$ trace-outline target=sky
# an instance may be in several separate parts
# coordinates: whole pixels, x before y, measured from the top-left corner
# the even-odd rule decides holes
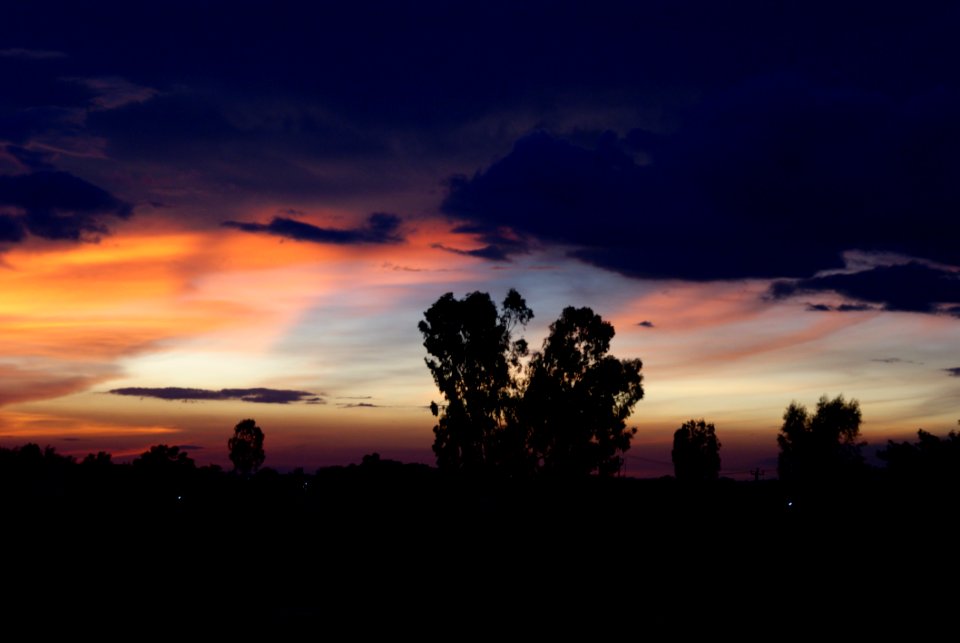
[[[78,458],[105,450],[124,463],[157,444],[179,445],[199,464],[229,466],[227,441],[240,420],[254,418],[265,434],[266,466],[282,471],[358,463],[364,454],[433,465],[431,401],[440,401],[416,324],[440,296],[485,291],[498,303],[515,287],[535,314],[522,334],[536,350],[565,306],[590,307],[616,328],[610,354],[643,360],[644,395],[627,424],[637,427],[624,472],[645,478],[670,474],[672,433],[689,418],[712,422],[721,443],[721,475],[776,477],[777,433],[791,401],[813,409],[821,395],[858,400],[869,453],[924,430],[942,436],[957,428],[960,406],[960,89],[958,81],[960,6],[950,2],[562,2],[246,2],[82,3],[37,1],[4,5],[0,46],[0,447],[34,442]]]

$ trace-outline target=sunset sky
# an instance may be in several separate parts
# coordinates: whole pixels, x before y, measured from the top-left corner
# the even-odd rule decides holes
[[[642,359],[645,394],[629,423],[639,429],[627,457],[627,474],[668,475],[673,431],[692,417],[714,422],[721,444],[722,474],[741,479],[757,468],[774,477],[781,415],[792,400],[813,408],[821,394],[860,401],[863,438],[873,447],[915,438],[918,427],[943,436],[960,420],[960,75],[960,4],[944,2],[443,2],[36,2],[5,3],[0,38],[0,447],[36,442],[79,458],[103,450],[125,462],[159,443],[182,446],[198,464],[229,465],[226,443],[238,421],[253,417],[265,432],[266,466],[284,470],[359,462],[363,454],[433,464],[431,400],[440,401],[416,324],[443,293],[487,292],[498,302],[515,287],[536,315],[523,334],[535,349],[565,306],[588,306],[615,326],[614,356]]]

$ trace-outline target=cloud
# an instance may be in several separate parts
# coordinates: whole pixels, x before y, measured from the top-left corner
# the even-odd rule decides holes
[[[851,312],[871,310],[875,310],[875,307],[865,304],[854,304],[846,303],[835,306],[833,306],[826,304],[819,304],[809,303],[806,308],[808,311],[815,312],[826,312],[830,311]]]
[[[251,388],[214,390],[193,388],[169,387],[154,388],[134,387],[127,387],[109,390],[111,394],[140,397],[150,397],[164,400],[187,401],[205,401],[236,400],[255,403],[284,404],[299,402],[314,404],[324,403],[323,399],[312,392],[264,388]]]
[[[641,327],[650,328],[654,328],[654,323],[648,320],[643,320],[645,321],[638,322],[636,325]]]
[[[145,102],[159,94],[158,90],[148,87],[139,85],[120,77],[100,77],[96,78],[71,78],[65,79],[76,83],[94,92],[94,97],[90,100],[90,104],[93,109],[104,110],[116,109],[127,105]]]
[[[509,253],[501,247],[493,245],[485,246],[481,248],[466,250],[449,247],[439,243],[434,243],[431,247],[455,254],[488,260],[498,262],[506,262],[510,261]]]
[[[491,226],[464,224],[453,227],[452,232],[456,234],[470,235],[477,241],[485,245],[479,248],[465,250],[438,243],[431,246],[451,253],[483,259],[496,262],[509,262],[512,256],[518,254],[527,254],[530,250],[530,244],[528,240],[521,237],[508,228],[501,226]],[[456,178],[450,180],[456,182]]]
[[[603,11],[573,3],[543,3],[519,12],[505,2],[483,7],[429,3],[416,7],[380,7],[383,28],[354,30],[367,22],[363,6],[313,7],[269,19],[250,6],[230,11],[234,37],[210,42],[223,16],[214,6],[191,7],[191,21],[129,8],[102,20],[79,7],[55,12],[30,6],[0,26],[9,43],[19,43],[31,25],[44,24],[46,49],[4,48],[0,79],[5,89],[0,138],[24,145],[54,131],[59,141],[97,136],[111,153],[103,174],[150,177],[147,198],[175,193],[210,199],[195,210],[222,211],[247,197],[283,196],[283,203],[309,203],[305,195],[357,199],[368,213],[370,198],[419,191],[413,184],[442,166],[468,172],[450,184],[443,210],[477,243],[445,243],[477,257],[501,261],[540,241],[560,245],[585,262],[634,277],[695,279],[800,278],[843,265],[840,253],[852,247],[892,249],[956,266],[958,250],[945,240],[956,238],[957,103],[950,65],[959,45],[947,26],[956,23],[956,7],[918,10],[872,8],[868,25],[857,8],[828,3],[756,3],[720,9],[702,0],[673,3],[602,3]],[[320,243],[354,243],[358,231],[313,227],[292,214],[265,223],[227,222],[237,229]],[[17,59],[61,57],[57,43],[70,43],[71,76],[31,73],[55,65],[26,65]],[[515,139],[535,124],[554,134]],[[138,25],[136,38],[117,38],[126,23]],[[512,243],[490,240],[502,231],[513,233]],[[468,20],[472,30],[449,29]]]
[[[22,223],[20,217],[8,214],[0,214],[0,243],[5,242],[20,242],[25,238],[26,234]]]
[[[22,368],[6,364],[0,364],[0,373],[3,377],[0,383],[0,407],[16,403],[58,398],[82,391],[105,380],[109,376],[60,373],[38,369]]]
[[[44,150],[37,150],[25,148],[17,145],[9,144],[4,147],[4,150],[11,159],[24,170],[33,171],[55,170],[54,166],[49,163],[51,154]]]
[[[740,82],[726,91],[713,93],[683,114],[675,131],[656,138],[604,133],[591,145],[571,143],[559,134],[539,130],[519,139],[508,154],[471,176],[450,177],[440,211],[474,233],[509,229],[520,239],[562,245],[584,262],[635,277],[699,280],[806,277],[823,270],[844,268],[844,251],[889,252],[960,266],[960,248],[952,240],[960,236],[960,194],[949,177],[960,173],[960,162],[953,151],[960,147],[960,131],[952,115],[960,109],[960,94],[944,89],[923,90],[904,98],[865,90],[827,88],[789,74],[773,74]],[[642,144],[650,161],[642,160],[634,150]]]
[[[59,51],[51,50],[16,48],[8,48],[0,50],[0,57],[9,58],[13,58],[25,60],[53,60],[67,57],[65,53]]]
[[[836,310],[844,311],[869,309],[869,306],[859,302],[868,302],[881,305],[885,310],[930,313],[944,312],[944,304],[955,304],[960,301],[960,274],[915,262],[879,267],[855,273],[840,273],[791,281],[777,281],[772,284],[769,293],[775,299],[782,299],[801,294],[821,292],[832,292],[855,301],[837,306]]]
[[[960,377],[960,367],[954,367],[950,368],[942,369],[945,371],[952,377]]]
[[[400,231],[401,219],[398,215],[383,213],[374,213],[369,216],[365,225],[355,228],[340,229],[324,228],[285,217],[276,217],[268,224],[251,223],[232,221],[223,221],[222,226],[249,232],[269,234],[300,241],[341,245],[398,243],[403,241]]]
[[[132,206],[100,188],[67,172],[57,171],[39,171],[28,174],[0,176],[0,206],[8,206],[18,210],[17,214],[5,213],[6,240],[23,239],[23,229],[36,236],[48,239],[85,240],[94,240],[109,232],[104,217],[127,219],[133,212]],[[21,228],[19,236],[15,228],[18,224]]]

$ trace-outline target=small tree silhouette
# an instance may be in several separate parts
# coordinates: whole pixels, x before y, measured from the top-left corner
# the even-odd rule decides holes
[[[264,436],[263,432],[253,419],[244,419],[235,426],[234,435],[228,441],[229,457],[234,466],[234,471],[246,476],[256,472],[265,461],[265,453],[263,447]]]
[[[715,480],[719,477],[720,461],[719,449],[721,445],[716,436],[714,423],[707,423],[702,418],[698,420],[692,419],[685,422],[674,432],[673,447],[671,454],[677,480],[686,481],[696,481]]]

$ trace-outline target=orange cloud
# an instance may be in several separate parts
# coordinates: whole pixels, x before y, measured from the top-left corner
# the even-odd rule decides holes
[[[60,364],[48,360],[44,362],[45,368],[36,368],[36,363],[34,368],[23,368],[15,364],[7,363],[0,363],[0,406],[21,402],[55,398],[85,390],[116,375],[111,368],[93,364],[85,369],[62,369]]]

